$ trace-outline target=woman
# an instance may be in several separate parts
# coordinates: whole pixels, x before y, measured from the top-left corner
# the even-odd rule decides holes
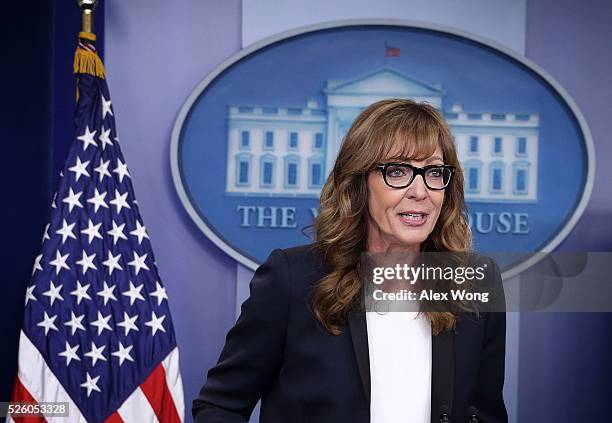
[[[389,313],[384,316],[363,312],[362,295],[364,285],[358,272],[362,252],[468,252],[471,247],[471,234],[466,219],[462,176],[452,136],[440,113],[430,106],[403,99],[389,99],[372,104],[358,116],[345,137],[334,166],[321,192],[319,215],[314,222],[315,244],[273,251],[252,277],[250,297],[243,303],[239,320],[229,332],[218,364],[209,371],[207,381],[192,407],[196,422],[246,422],[261,397],[260,422],[384,423],[389,422],[507,422],[507,416],[502,394],[504,375],[505,313],[481,313],[475,317],[449,311],[420,313],[417,317],[409,313]],[[498,269],[490,259],[479,258],[490,263],[489,283],[502,284]]]

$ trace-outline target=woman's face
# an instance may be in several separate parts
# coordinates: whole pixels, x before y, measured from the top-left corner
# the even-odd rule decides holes
[[[445,190],[431,190],[427,188],[422,177],[418,174],[408,187],[400,189],[390,187],[385,183],[381,170],[375,169],[369,173],[367,181],[369,218],[368,227],[368,251],[375,252],[384,252],[396,250],[414,252],[418,252],[421,244],[433,230],[440,213],[444,199]],[[418,167],[436,164],[444,164],[442,151],[439,145],[433,155],[423,161],[402,161]]]

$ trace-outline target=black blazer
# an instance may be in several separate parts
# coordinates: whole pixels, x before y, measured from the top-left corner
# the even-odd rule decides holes
[[[191,409],[197,423],[247,422],[257,402],[261,397],[260,423],[366,423],[370,421],[370,374],[368,342],[365,314],[359,311],[348,313],[348,323],[340,335],[334,336],[320,326],[313,315],[309,304],[314,284],[328,272],[319,255],[308,245],[281,250],[277,248],[257,270],[250,284],[250,297],[242,304],[241,313],[234,327],[229,331],[217,365],[209,370],[207,380]],[[505,356],[505,313],[461,314],[454,330],[432,337],[431,422],[466,422],[471,413],[478,412],[479,422],[507,423],[507,415],[502,394]],[[482,260],[493,262],[492,282],[501,286],[500,270],[491,259],[480,256]]]

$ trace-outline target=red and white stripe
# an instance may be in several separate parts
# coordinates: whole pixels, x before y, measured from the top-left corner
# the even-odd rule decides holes
[[[144,381],[105,422],[114,423],[149,422],[172,423],[181,423],[184,419],[184,401],[182,384],[178,362],[178,348],[174,348],[162,362],[151,373]],[[12,402],[67,402],[69,406],[70,422],[80,423],[87,421],[48,366],[40,353],[22,330],[19,345],[19,364],[18,375],[13,392]],[[11,423],[57,421],[67,421],[65,418],[35,418],[9,417],[6,422]]]

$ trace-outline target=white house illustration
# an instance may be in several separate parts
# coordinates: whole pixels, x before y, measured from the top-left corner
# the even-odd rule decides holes
[[[368,105],[386,98],[409,98],[419,102],[427,102],[442,111],[445,92],[440,84],[427,84],[391,68],[387,67],[349,81],[327,81],[325,89],[326,105],[322,106],[309,99],[305,107],[285,108],[261,106],[228,106],[228,120],[226,194],[244,196],[317,197],[328,173],[333,165],[343,138],[354,119]],[[535,202],[537,198],[537,175],[539,128],[539,115],[534,113],[510,113],[486,111],[464,111],[460,105],[454,103],[444,114],[453,134],[458,154],[465,176],[465,192],[467,201],[500,202]]]

